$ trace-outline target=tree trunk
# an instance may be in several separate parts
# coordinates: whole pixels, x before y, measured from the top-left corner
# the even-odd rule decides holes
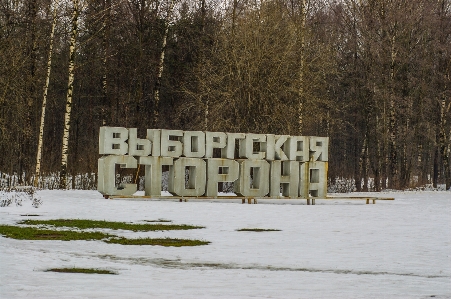
[[[64,130],[62,144],[62,156],[61,161],[60,180],[59,189],[66,189],[67,175],[68,146],[69,139],[70,121],[72,104],[73,88],[74,75],[75,59],[75,51],[77,32],[78,22],[77,24],[78,16],[78,0],[73,0],[72,28],[70,43],[69,65],[68,72],[68,83],[66,104],[66,108],[64,122]]]
[[[451,177],[449,161],[449,156],[450,146],[449,139],[446,135],[446,115],[450,112],[451,102],[447,107],[445,99],[442,99],[440,107],[440,121],[439,136],[439,140],[440,154],[442,159],[444,171],[444,175],[446,190],[450,189],[451,183]]]
[[[205,38],[205,31],[206,11],[206,5],[205,0],[201,0],[201,19],[202,17],[201,25],[202,39],[204,42]],[[205,108],[204,111],[204,131],[208,131],[209,108],[209,100],[207,96],[204,103]],[[201,64],[203,64],[205,59],[204,50],[203,48],[200,52],[200,56],[199,60]],[[202,78],[205,78],[205,69],[206,68],[202,67]],[[202,47],[204,47],[206,43],[202,42]],[[202,94],[201,96],[201,103],[202,101]]]
[[[38,141],[36,165],[34,182],[34,186],[38,187],[39,180],[40,174],[42,153],[43,139],[45,119],[46,105],[47,96],[51,70],[52,59],[53,49],[54,35],[56,24],[57,18],[57,14],[58,0],[56,0],[54,4],[53,16],[53,20],[51,29],[49,51],[47,63],[47,70],[46,79],[43,92],[43,98],[41,115],[40,126]]]
[[[103,50],[102,65],[103,69],[102,82],[102,102],[101,121],[103,126],[106,126],[110,118],[109,108],[108,93],[108,79],[107,75],[108,71],[108,54],[109,44],[108,42],[109,38],[111,7],[111,0],[104,0],[103,5],[104,14],[103,19],[103,35],[102,42]]]
[[[304,109],[305,87],[304,89],[305,83],[304,73],[305,71],[305,44],[306,22],[306,0],[302,0],[301,9],[301,17],[299,33],[300,35],[300,56],[301,54],[300,60],[299,81],[298,98],[299,96],[298,109],[298,134],[302,136],[304,129]]]
[[[437,145],[435,148],[433,166],[433,172],[432,183],[434,188],[437,188],[438,179],[439,167],[438,162],[439,150]]]
[[[79,122],[77,118],[76,118],[74,122],[73,130],[74,142],[72,161],[75,161],[75,165],[71,165],[71,176],[72,178],[71,183],[71,187],[72,189],[76,189],[77,185],[76,184],[76,175],[81,172],[78,168],[80,161],[76,161],[78,160],[79,137]],[[78,97],[77,106],[81,105],[80,104],[80,97]]]
[[[368,138],[366,134],[365,134],[362,146],[360,151],[359,158],[359,177],[363,177],[363,186],[361,187],[363,192],[367,192],[368,190],[368,170],[367,163],[368,147],[367,142],[368,144]]]
[[[364,140],[364,144],[363,163],[363,170],[362,168],[363,176],[364,180],[363,191],[368,192],[369,190],[369,166],[368,147],[368,135],[366,135]]]
[[[36,0],[31,0],[24,2],[28,5],[27,10],[27,15],[25,21],[26,27],[26,41],[27,47],[25,60],[27,64],[27,75],[25,82],[25,92],[24,96],[25,104],[21,107],[23,110],[23,121],[21,131],[23,135],[20,141],[21,145],[21,153],[19,162],[20,166],[19,173],[19,184],[27,184],[31,183],[28,179],[32,172],[32,151],[35,135],[34,125],[35,121],[34,113],[36,108],[37,99],[36,94],[36,85],[38,61],[38,52],[37,23],[38,5]]]
[[[359,144],[359,140],[355,140],[354,149],[354,159],[359,161],[354,162],[354,174],[356,191],[358,192],[362,191],[361,180],[361,175],[359,159],[360,161],[360,150],[358,144]]]
[[[375,177],[375,191],[380,192],[382,188],[381,179],[382,181],[382,163],[383,157],[382,150],[382,146],[380,138],[376,135],[374,139],[375,145],[375,160],[373,164],[374,166],[373,170]],[[379,118],[380,117],[376,116],[376,134],[377,134],[380,123]]]
[[[172,14],[176,0],[171,0],[168,10],[165,22],[165,31],[163,37],[162,45],[160,55],[157,71],[157,77],[155,85],[154,94],[154,114],[153,123],[154,127],[157,127],[159,120],[159,111],[160,97],[161,83],[164,66],[164,61],[166,49],[167,41],[169,30],[169,24]]]
[[[391,42],[391,50],[390,77],[390,84],[389,107],[389,188],[393,188],[395,189],[399,187],[397,167],[398,161],[396,145],[397,130],[396,125],[396,115],[394,83],[395,61],[396,56],[395,47],[395,35],[393,35]]]

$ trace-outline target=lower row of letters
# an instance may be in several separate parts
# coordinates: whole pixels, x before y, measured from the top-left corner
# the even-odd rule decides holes
[[[115,179],[116,175],[115,171],[117,163],[123,168],[137,168],[139,164],[145,167],[144,187],[146,196],[161,197],[163,165],[169,168],[168,190],[173,196],[196,197],[218,197],[218,182],[233,182],[236,195],[244,197],[263,197],[278,198],[283,197],[296,198],[325,197],[327,193],[327,174],[328,162],[317,161],[313,162],[253,160],[248,159],[240,160],[233,160],[218,158],[201,159],[197,158],[154,157],[150,156],[136,158],[128,155],[111,155],[102,157],[98,161],[98,191],[105,195],[133,195],[137,190],[137,184],[122,184],[116,186]]]

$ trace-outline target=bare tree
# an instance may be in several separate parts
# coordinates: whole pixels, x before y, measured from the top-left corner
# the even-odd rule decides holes
[[[67,165],[69,148],[68,147],[69,139],[69,135],[71,115],[72,105],[74,74],[75,65],[76,45],[76,40],[78,32],[78,28],[79,0],[73,0],[72,24],[70,41],[69,56],[68,81],[67,93],[66,102],[66,107],[64,121],[64,130],[62,144],[61,171],[60,169],[60,180],[59,189],[67,189]]]
[[[169,0],[165,18],[164,23],[164,32],[163,37],[160,54],[158,64],[157,70],[157,74],[154,91],[154,101],[153,122],[155,127],[158,123],[159,119],[160,101],[160,97],[161,83],[164,67],[164,63],[166,50],[167,42],[169,31],[169,26],[172,16],[176,0]]]
[[[41,115],[40,126],[38,140],[37,156],[36,161],[36,166],[34,182],[34,186],[38,188],[38,185],[41,169],[42,148],[44,131],[45,117],[47,98],[51,70],[53,50],[53,46],[55,29],[57,20],[57,10],[59,2],[60,1],[56,0],[54,4],[53,14],[53,18],[50,36],[49,39],[49,48],[47,64],[47,70],[44,88],[43,89],[43,97]]]

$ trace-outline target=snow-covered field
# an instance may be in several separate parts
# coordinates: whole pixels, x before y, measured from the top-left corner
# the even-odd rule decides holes
[[[193,247],[126,246],[94,241],[27,241],[0,237],[0,298],[421,298],[451,298],[451,192],[399,192],[371,195],[395,197],[395,201],[380,201],[375,204],[366,205],[364,200],[316,201],[316,205],[306,205],[304,201],[261,201],[257,204],[241,204],[240,200],[224,202],[198,202],[119,200],[104,199],[97,191],[39,191],[44,204],[36,210],[27,201],[21,206],[0,207],[0,224],[12,224],[25,219],[46,219],[71,218],[135,222],[161,219],[170,220],[175,224],[189,224],[207,227],[195,230],[135,233],[126,231],[110,231],[110,233],[131,237],[168,237],[200,239],[210,241],[210,245]],[[119,275],[75,274],[44,272],[50,267],[82,267],[114,270]],[[238,232],[242,228],[265,228],[282,230],[271,232]],[[24,214],[39,214],[33,217]]]

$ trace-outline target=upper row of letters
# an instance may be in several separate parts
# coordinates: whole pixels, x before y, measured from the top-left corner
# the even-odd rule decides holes
[[[137,138],[137,128],[111,127],[101,127],[99,137],[99,153],[103,155],[159,156],[168,157],[213,158],[213,149],[220,149],[220,157],[227,159],[237,159],[282,160],[301,161],[328,161],[328,137],[279,135],[269,134],[235,133],[191,131],[156,129],[147,129],[146,139]]]

